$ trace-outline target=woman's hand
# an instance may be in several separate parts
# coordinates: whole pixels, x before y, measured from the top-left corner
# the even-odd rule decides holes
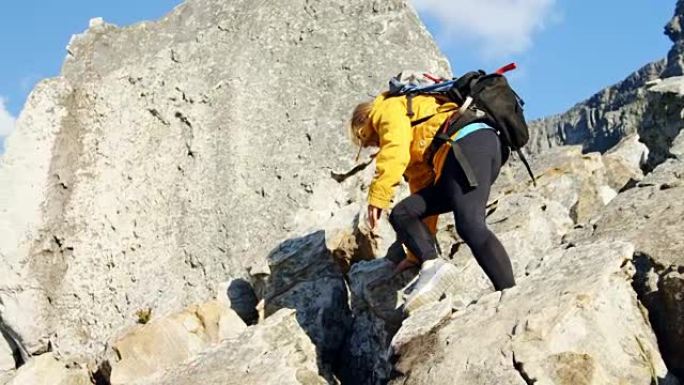
[[[382,209],[372,205],[368,205],[368,223],[370,227],[371,231],[375,231],[379,223],[382,213]]]

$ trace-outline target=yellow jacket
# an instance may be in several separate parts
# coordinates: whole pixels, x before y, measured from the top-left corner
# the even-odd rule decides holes
[[[370,114],[370,128],[378,134],[380,150],[376,158],[376,172],[369,189],[369,204],[384,209],[389,208],[396,187],[404,176],[408,182],[412,193],[432,184],[440,171],[444,153],[443,149],[436,154],[434,164],[439,166],[433,169],[423,157],[433,138],[444,121],[458,108],[456,104],[437,97],[426,95],[415,95],[412,101],[413,117],[407,116],[407,100],[406,96],[389,97],[383,94],[375,99]],[[412,127],[410,122],[418,120],[433,115],[429,120]]]

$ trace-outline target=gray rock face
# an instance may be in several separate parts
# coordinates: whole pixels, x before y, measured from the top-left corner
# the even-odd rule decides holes
[[[448,76],[449,67],[411,8],[402,0],[381,2],[366,0],[272,2],[189,0],[158,22],[145,22],[123,29],[98,21],[71,41],[61,76],[38,84],[17,124],[17,131],[8,139],[0,170],[0,298],[5,305],[1,317],[20,334],[32,352],[46,351],[48,344],[59,354],[85,359],[102,351],[112,331],[133,323],[136,311],[147,308],[164,314],[209,297],[218,282],[245,275],[245,268],[262,256],[296,227],[294,213],[311,208],[313,192],[336,171],[352,168],[353,152],[343,128],[353,105],[385,86],[386,79],[405,68],[425,68]]]
[[[673,139],[683,126],[681,114],[684,104],[682,98],[649,91],[649,84],[662,78],[684,75],[684,39],[682,39],[682,20],[684,20],[684,3],[680,0],[677,4],[674,17],[666,27],[665,32],[672,40],[674,44],[666,59],[646,65],[619,83],[599,92],[587,100],[576,105],[565,113],[531,122],[531,136],[530,151],[537,152],[559,145],[582,145],[585,151],[605,151],[612,147],[624,137],[637,132],[652,152],[647,167],[652,168],[667,158],[667,145],[662,142]]]
[[[529,150],[534,153],[560,145],[582,145],[585,151],[604,151],[612,147],[619,142],[622,137],[637,132],[649,107],[646,84],[651,81],[659,78],[665,66],[665,59],[645,66],[621,82],[594,95],[586,101],[579,103],[565,113],[541,119],[530,123],[530,139]]]

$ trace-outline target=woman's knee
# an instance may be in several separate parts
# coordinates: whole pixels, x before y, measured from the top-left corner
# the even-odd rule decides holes
[[[407,202],[401,202],[396,206],[394,207],[389,216],[389,221],[393,228],[397,231],[397,230],[405,227],[408,222],[416,220],[419,220],[419,214],[416,210],[412,210],[410,204],[407,204]]]

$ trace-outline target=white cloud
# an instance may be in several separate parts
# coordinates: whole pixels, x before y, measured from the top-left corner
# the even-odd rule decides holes
[[[0,96],[0,138],[9,135],[14,129],[16,119],[8,112],[5,106],[5,99]]]
[[[438,22],[437,38],[457,44],[459,40],[477,44],[481,46],[481,54],[490,57],[496,57],[520,53],[531,47],[534,33],[540,31],[550,22],[557,21],[558,15],[553,12],[557,0],[411,0],[413,4],[421,14]]]

